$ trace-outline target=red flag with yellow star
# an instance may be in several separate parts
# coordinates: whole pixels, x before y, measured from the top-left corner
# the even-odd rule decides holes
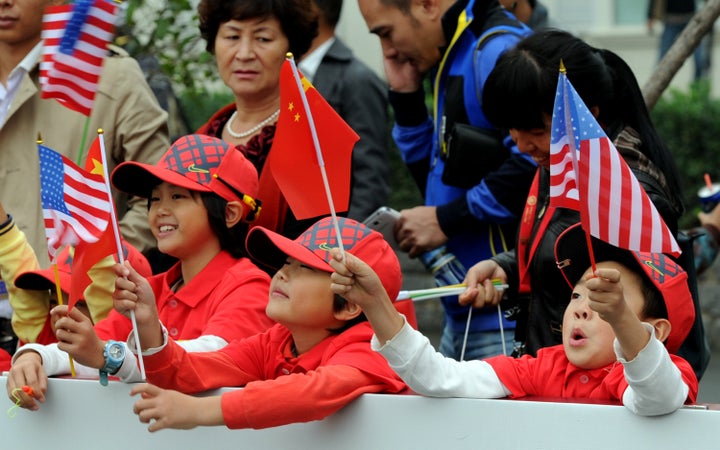
[[[325,100],[305,77],[298,71],[291,59],[287,59],[282,66],[280,78],[281,107],[272,148],[269,154],[268,163],[272,173],[296,218],[302,219],[324,215],[334,211],[347,211],[349,204],[351,177],[351,164],[352,150],[359,137]]]
[[[118,251],[113,232],[113,226],[109,225],[96,242],[92,243],[81,241],[76,245],[71,275],[71,284],[68,304],[70,310],[80,298],[84,298],[84,291],[92,281],[88,275],[88,271],[103,258]],[[107,175],[104,168],[100,140],[103,135],[98,135],[88,152],[85,169],[92,174],[98,174],[107,180]],[[112,201],[110,207],[114,208]],[[111,214],[111,218],[116,216]]]

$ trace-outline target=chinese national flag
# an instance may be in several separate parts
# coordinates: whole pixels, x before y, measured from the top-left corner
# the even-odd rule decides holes
[[[336,212],[348,210],[350,191],[352,150],[359,137],[324,99],[304,76],[297,72],[301,82],[302,92],[299,88],[292,62],[288,59],[283,64],[280,77],[281,108],[272,148],[269,154],[268,163],[274,177],[294,214],[299,220],[328,214],[330,209],[325,186],[324,176],[319,162],[323,160],[329,188]],[[305,94],[309,111],[307,111],[303,102],[303,94]],[[313,137],[312,129],[316,130],[317,142]],[[317,154],[321,151],[321,157]]]
[[[117,252],[112,226],[108,226],[96,242],[91,243],[80,241],[76,246],[74,256],[69,297],[69,308],[71,309],[80,298],[84,298],[84,292],[91,282],[88,272],[94,265],[107,256]],[[85,169],[92,174],[98,174],[104,178],[106,176],[103,164],[100,142],[101,136],[97,136],[90,149],[86,160]]]

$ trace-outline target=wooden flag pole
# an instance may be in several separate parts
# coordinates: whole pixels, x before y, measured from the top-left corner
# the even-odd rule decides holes
[[[64,304],[62,291],[59,277],[59,273],[57,265],[55,258],[55,255],[52,255],[52,265],[53,269],[56,292],[57,299],[59,306]],[[76,374],[73,357],[68,353],[69,365],[70,365],[71,375],[74,378]],[[42,137],[40,133],[38,133],[36,141],[37,145],[42,145],[43,141]]]
[[[53,269],[56,292],[59,306],[64,304],[62,291],[59,276],[59,272],[56,261],[53,261],[52,265]],[[74,378],[76,374],[73,357],[68,353],[69,364],[70,366],[71,376]],[[69,315],[69,309],[68,312]]]

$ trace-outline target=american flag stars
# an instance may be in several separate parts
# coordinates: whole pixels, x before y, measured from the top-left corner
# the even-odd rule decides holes
[[[38,144],[41,191],[41,200],[49,252],[51,256],[63,245],[74,245],[80,240],[94,243],[109,225],[111,205],[106,185],[101,175],[93,175],[82,169],[60,154],[49,148]]]

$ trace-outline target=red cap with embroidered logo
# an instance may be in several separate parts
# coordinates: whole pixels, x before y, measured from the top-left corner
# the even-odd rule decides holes
[[[671,331],[665,343],[666,347],[670,353],[676,353],[680,346],[689,334],[695,320],[695,309],[692,296],[687,282],[688,278],[687,273],[674,261],[668,256],[660,253],[638,252],[618,248],[593,237],[592,242],[595,262],[614,261],[622,264],[632,270],[645,275],[662,295],[665,303],[671,325]],[[584,231],[578,223],[563,231],[557,239],[555,245],[556,262],[567,282],[572,288],[591,265]]]
[[[228,201],[243,201],[242,194],[255,198],[258,191],[258,174],[252,163],[246,159],[242,153],[221,140],[207,135],[194,134],[183,136],[175,141],[157,164],[152,165],[131,161],[120,163],[111,174],[111,182],[119,190],[138,197],[148,198],[153,188],[162,181],[191,190],[203,192],[213,192]]]
[[[318,221],[296,239],[291,240],[263,227],[256,227],[250,230],[246,242],[246,247],[249,255],[256,262],[276,270],[283,265],[288,255],[309,266],[322,271],[334,272],[329,264],[331,248],[339,247],[336,233],[331,216]],[[389,296],[394,301],[397,297],[401,287],[402,277],[399,261],[394,251],[381,234],[352,219],[339,217],[339,226],[343,247],[346,252],[354,255],[365,262],[376,272]]]
[[[55,290],[55,278],[53,266],[49,268],[29,271],[20,274],[16,277],[14,282],[16,287],[28,290]],[[71,281],[72,265],[74,254],[74,247],[66,246],[56,255],[56,261],[61,290],[66,293],[70,293]],[[129,261],[137,272],[144,277],[148,277],[152,275],[151,267],[145,256],[138,250],[130,244],[123,242],[123,247],[124,259]],[[112,292],[113,288],[108,290]]]

